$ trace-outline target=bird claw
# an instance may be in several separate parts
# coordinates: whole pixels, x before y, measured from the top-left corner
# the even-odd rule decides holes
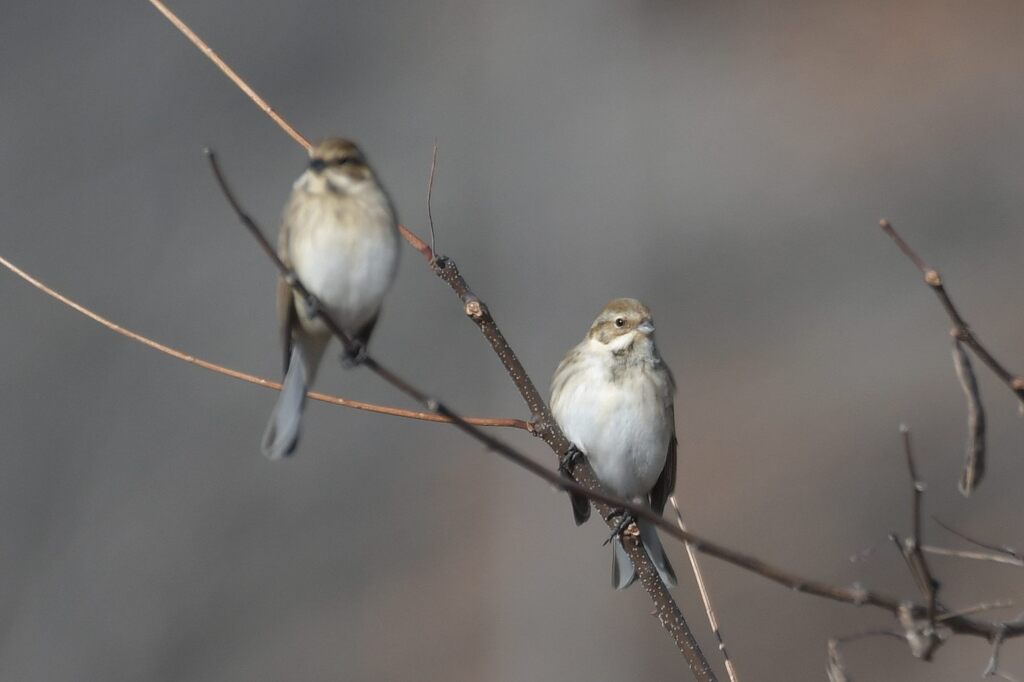
[[[318,318],[321,314],[322,310],[319,300],[313,295],[308,295],[303,300],[304,311],[307,318],[311,320]]]
[[[560,457],[559,462],[558,469],[561,474],[568,478],[572,478],[572,473],[577,462],[584,457],[584,453],[574,445],[571,444],[568,450]]]
[[[634,529],[636,520],[635,516],[631,513],[621,508],[612,509],[606,519],[610,520],[617,517],[621,517],[609,537],[604,541],[603,546],[608,544],[613,540],[621,537],[626,534],[633,536],[639,534],[639,529]]]
[[[363,363],[368,356],[366,344],[357,340],[352,340],[349,345],[339,357],[340,362],[345,369],[351,369],[357,367]]]

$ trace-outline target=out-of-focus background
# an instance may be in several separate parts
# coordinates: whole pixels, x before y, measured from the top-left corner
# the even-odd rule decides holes
[[[348,135],[362,143],[388,185],[407,225],[426,235],[426,187],[433,139],[441,145],[433,204],[439,250],[454,257],[541,386],[609,297],[639,296],[655,310],[660,346],[678,378],[679,497],[693,530],[813,577],[915,597],[914,585],[885,535],[909,529],[909,493],[897,430],[901,420],[912,426],[930,514],[993,541],[1021,544],[1024,426],[1006,389],[982,375],[992,450],[988,477],[970,501],[955,491],[965,438],[964,402],[950,363],[947,319],[915,271],[875,226],[884,215],[944,274],[956,300],[998,356],[1022,369],[1024,209],[1024,6],[1016,2],[900,2],[704,3],[639,0],[380,2],[178,0],[171,5],[305,135]],[[275,394],[182,364],[112,334],[0,271],[0,678],[12,680],[556,680],[687,679],[682,660],[653,618],[643,590],[612,592],[604,526],[573,527],[566,498],[448,428],[311,404],[298,456],[281,464],[266,461],[257,446]],[[212,180],[200,149],[214,146],[246,207],[271,231],[305,155],[147,3],[61,1],[8,7],[0,27],[0,254],[122,324],[209,360],[272,377],[279,371],[272,268],[236,222]],[[450,293],[408,248],[372,348],[381,359],[471,414],[526,417],[519,396]],[[892,626],[887,615],[805,597],[708,558],[704,562],[730,650],[745,681],[824,679],[827,637]],[[925,665],[893,639],[849,644],[843,654],[858,680],[959,680],[979,678],[990,651],[983,640],[954,640]],[[945,601],[953,608],[1024,595],[1020,569],[935,559]],[[359,399],[409,405],[366,372],[326,368],[317,387]],[[682,579],[676,595],[713,660],[716,655],[679,545],[669,545]],[[1004,671],[1024,675],[1024,646],[1011,642],[1002,653]],[[501,434],[552,466],[551,453],[524,433]],[[931,524],[929,543],[956,544]],[[875,546],[858,564],[848,556]]]

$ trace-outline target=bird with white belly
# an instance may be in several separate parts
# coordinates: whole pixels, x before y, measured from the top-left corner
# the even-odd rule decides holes
[[[383,300],[396,275],[399,250],[399,233],[393,205],[358,146],[347,140],[329,137],[311,149],[308,169],[296,180],[282,219],[278,244],[278,255],[354,343],[356,351],[349,359],[358,361],[376,324]],[[300,420],[308,387],[312,384],[331,333],[307,302],[292,290],[284,279],[278,280],[277,307],[283,345],[285,377],[279,397],[263,437],[262,450],[272,460],[292,454],[298,442]]]
[[[603,486],[616,495],[649,505],[660,515],[675,486],[677,444],[674,420],[674,380],[670,370],[660,356],[654,341],[654,325],[650,310],[637,299],[622,298],[610,301],[594,321],[586,338],[566,355],[555,372],[552,383],[551,411],[564,434],[586,457]],[[675,586],[676,577],[652,522],[642,518],[635,520],[643,546],[666,585]],[[613,538],[613,585],[622,590],[636,580],[636,572],[619,538]]]

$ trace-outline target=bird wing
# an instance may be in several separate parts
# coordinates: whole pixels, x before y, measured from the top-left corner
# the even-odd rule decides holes
[[[283,278],[278,278],[276,293],[276,306],[279,325],[279,330],[283,351],[283,372],[287,372],[290,361],[293,342],[292,329],[298,322],[294,296],[291,288]]]
[[[651,504],[653,508],[658,514],[662,514],[669,497],[674,492],[676,479],[677,455],[677,440],[673,425],[673,431],[669,445],[665,464],[661,473],[650,494]]]

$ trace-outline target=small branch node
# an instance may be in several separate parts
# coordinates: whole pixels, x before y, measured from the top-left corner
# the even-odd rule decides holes
[[[467,297],[464,307],[465,314],[476,321],[484,315],[484,308],[482,302],[474,296],[475,297]]]
[[[935,650],[943,641],[929,619],[915,616],[917,609],[913,603],[903,602],[898,609],[897,618],[903,630],[903,635],[911,650],[912,655],[926,661],[930,660]]]
[[[940,275],[938,271],[934,269],[928,269],[924,274],[924,281],[930,286],[934,288],[942,286],[942,283]]]

